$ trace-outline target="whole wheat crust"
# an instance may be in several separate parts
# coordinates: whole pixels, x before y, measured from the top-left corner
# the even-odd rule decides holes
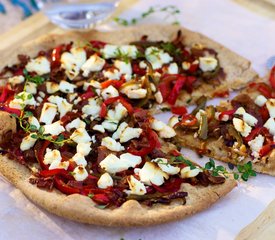
[[[16,63],[18,54],[25,54],[32,57],[36,56],[39,51],[53,48],[63,43],[68,43],[72,41],[81,41],[98,40],[120,45],[139,40],[143,35],[148,35],[148,40],[153,41],[171,41],[176,37],[178,30],[181,30],[184,37],[183,41],[186,46],[191,46],[195,43],[198,43],[208,48],[214,49],[218,53],[218,57],[220,65],[223,68],[226,75],[225,80],[219,86],[215,86],[205,83],[200,86],[190,94],[184,91],[183,90],[177,102],[177,105],[194,103],[200,96],[204,95],[211,98],[216,95],[213,93],[222,92],[228,90],[233,90],[240,89],[245,86],[247,82],[255,80],[258,76],[254,70],[250,68],[250,62],[236,53],[216,42],[199,33],[191,31],[183,27],[166,25],[142,25],[144,26],[130,27],[112,32],[101,32],[94,30],[87,32],[70,32],[59,35],[46,35],[28,43],[18,49],[14,50],[8,59],[1,59],[0,68]]]
[[[20,164],[14,160],[9,159],[5,156],[0,155],[0,172],[13,184],[19,189],[32,201],[38,205],[53,213],[66,218],[85,223],[109,226],[141,226],[157,224],[180,219],[186,217],[209,207],[220,198],[232,190],[237,185],[234,180],[227,179],[225,183],[220,185],[214,185],[206,187],[192,186],[188,184],[183,184],[181,190],[188,192],[187,202],[184,206],[177,203],[166,205],[155,205],[151,208],[140,204],[134,200],[128,200],[120,207],[116,209],[98,209],[90,198],[82,195],[76,194],[67,196],[56,190],[50,192],[45,190],[40,189],[28,182],[31,176],[31,172],[27,167]],[[0,112],[0,116],[1,122],[0,127],[0,133],[4,134],[8,131],[16,132],[15,119],[11,118],[9,114],[5,112]]]
[[[56,190],[50,192],[40,189],[29,183],[30,171],[24,166],[4,156],[0,156],[0,171],[7,179],[24,193],[30,200],[49,211],[63,217],[80,222],[108,226],[141,226],[157,224],[181,219],[207,208],[229,192],[236,186],[236,182],[228,178],[223,185],[212,185],[207,187],[193,186],[184,183],[181,190],[188,192],[187,202],[184,206],[177,203],[173,203],[169,205],[155,205],[152,207],[147,207],[140,204],[134,200],[130,200],[126,202],[120,207],[116,209],[97,209],[90,198],[77,194],[67,196]],[[1,59],[1,63],[0,68],[17,63],[17,54],[25,54],[32,57],[36,56],[40,50],[46,50],[54,47],[62,43],[68,43],[72,41],[95,40],[105,41],[109,43],[118,44],[126,44],[132,41],[138,40],[144,35],[148,35],[150,40],[161,40],[168,41],[174,38],[179,28],[183,32],[185,44],[200,43],[217,51],[219,55],[220,63],[227,75],[226,81],[222,87],[233,89],[242,87],[247,82],[255,78],[257,74],[249,68],[251,63],[217,43],[198,33],[192,32],[183,28],[168,26],[153,26],[141,26],[134,28],[129,28],[113,32],[103,32],[93,31],[82,33],[75,33],[71,32],[63,35],[49,35],[35,40],[21,48],[14,51],[8,59]],[[13,121],[7,113],[1,112],[0,115],[1,122],[0,127],[0,135],[15,128]],[[186,102],[188,96],[183,94],[180,101]],[[195,92],[199,95],[205,93],[205,89],[199,90]]]

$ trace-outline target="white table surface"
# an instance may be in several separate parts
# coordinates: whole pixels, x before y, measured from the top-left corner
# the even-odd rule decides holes
[[[217,239],[228,240],[233,239],[242,228],[253,220],[275,197],[275,178],[260,174],[246,183],[242,183],[229,194],[208,210],[200,213],[181,221],[155,226],[143,228],[107,228],[77,223],[61,218],[42,210],[25,198],[23,194],[0,177],[0,239],[76,239],[106,239],[119,240],[123,238],[127,240],[149,240],[154,239],[158,240],[177,239],[201,239],[208,240]],[[275,21],[257,15],[249,11],[229,0],[172,0],[168,1],[162,0],[141,0],[121,17],[129,18],[138,16],[152,5],[160,5],[165,6],[169,4],[178,6],[181,10],[180,21],[183,26],[206,35],[225,45],[251,61],[254,68],[262,76],[267,72],[265,65],[267,58],[275,54]],[[145,21],[152,23],[164,22],[161,16],[155,15]],[[185,154],[201,162],[194,153],[184,150]],[[157,118],[165,120],[169,117],[169,114],[163,114]],[[103,26],[102,29],[115,28],[114,23],[107,26]]]

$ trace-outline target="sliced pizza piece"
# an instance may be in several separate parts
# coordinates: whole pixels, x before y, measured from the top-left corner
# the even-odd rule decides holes
[[[247,88],[234,98],[226,102],[222,102],[218,107],[211,106],[196,108],[192,114],[184,116],[179,122],[177,117],[174,117],[169,121],[174,124],[177,134],[175,141],[182,146],[196,150],[200,154],[212,157],[219,160],[235,164],[246,163],[251,161],[255,171],[275,176],[275,144],[274,140],[275,132],[275,90],[266,82],[257,81],[250,84]]]
[[[3,88],[0,98],[1,106],[0,145],[2,153],[0,160],[0,172],[25,194],[30,199],[47,210],[61,216],[81,222],[103,225],[119,226],[150,225],[179,219],[205,209],[227,193],[236,185],[235,181],[221,176],[212,176],[211,172],[184,158],[170,140],[177,134],[171,127],[151,116],[148,111],[135,107],[129,102],[111,85],[106,88],[97,88],[92,85],[78,84],[67,79],[58,81],[47,76],[51,64],[44,55],[40,55],[39,59],[29,60],[22,73],[20,65],[11,69],[16,73],[6,79],[7,83]]]
[[[1,66],[10,66],[16,62],[19,53],[20,67],[5,67],[6,73],[11,72],[18,75],[22,74],[24,67],[28,70],[56,81],[65,80],[73,81],[78,85],[84,82],[87,87],[100,88],[114,87],[135,106],[149,109],[153,112],[194,103],[202,95],[211,98],[217,96],[227,96],[229,90],[242,88],[248,82],[256,78],[257,74],[250,68],[250,62],[228,49],[204,36],[181,27],[148,25],[125,29],[113,32],[103,32],[93,31],[85,33],[70,33],[62,35],[52,35],[38,40],[16,51],[14,55],[4,59]],[[186,111],[176,107],[175,112]],[[46,61],[50,61],[50,66]],[[6,76],[4,71],[2,76]]]

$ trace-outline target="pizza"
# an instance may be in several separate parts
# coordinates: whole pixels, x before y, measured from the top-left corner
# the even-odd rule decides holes
[[[274,120],[275,114],[275,93],[274,89],[275,85],[275,66],[270,74],[269,81],[259,80],[251,83],[235,97],[231,100],[221,102],[219,106],[205,106],[205,101],[201,100],[204,104],[197,107],[191,114],[185,115],[179,122],[178,117],[172,117],[170,120],[173,124],[177,132],[176,141],[179,145],[191,148],[200,154],[212,157],[219,160],[237,165],[251,162],[254,170],[258,172],[275,176],[275,146],[274,141],[275,131],[275,124]]]
[[[84,223],[114,226],[131,226],[155,224],[179,219],[195,213],[208,207],[237,186],[234,180],[216,175],[181,155],[177,146],[174,142],[178,129],[174,130],[174,120],[166,124],[156,119],[151,113],[169,108],[181,116],[186,113],[185,104],[200,102],[205,98],[227,95],[230,90],[244,87],[246,83],[255,79],[257,75],[250,67],[250,63],[246,60],[215,42],[201,35],[182,28],[167,26],[147,26],[106,33],[94,31],[87,33],[69,33],[65,35],[47,36],[17,50],[15,54],[2,62],[1,81],[2,89],[0,97],[1,108],[0,143],[2,154],[0,162],[0,172],[36,204],[55,214]]]

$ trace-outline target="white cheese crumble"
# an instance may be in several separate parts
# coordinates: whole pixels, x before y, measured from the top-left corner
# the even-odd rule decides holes
[[[120,158],[119,158],[113,154],[110,154],[104,159],[99,163],[100,167],[109,173],[113,174],[126,170],[131,167],[133,168],[137,165],[141,163],[142,159],[140,156],[136,156],[129,153],[127,153],[120,155]]]
[[[84,156],[85,155],[80,154],[82,153],[77,152],[72,158],[72,159],[77,165],[81,165],[85,167],[86,165],[87,167],[87,162]]]
[[[32,94],[36,94],[37,92],[37,84],[32,82],[27,82],[25,86],[25,91]]]
[[[106,99],[115,97],[119,96],[119,94],[118,90],[111,85],[110,86],[102,90],[101,94],[104,100],[106,100]]]
[[[104,77],[105,77],[112,80],[119,80],[121,75],[118,69],[109,69],[107,70],[103,70],[103,73]]]
[[[147,185],[155,184],[155,185],[159,186],[163,184],[165,180],[169,178],[169,175],[161,170],[155,163],[150,162],[146,162],[142,168],[140,169],[139,174],[140,180]]]
[[[77,166],[73,171],[73,173],[72,173],[75,180],[78,181],[83,181],[88,177],[88,173],[86,169],[82,166]]]
[[[216,59],[212,57],[200,57],[199,60],[199,67],[203,72],[212,71],[216,69],[218,65],[218,63],[217,59]]]
[[[53,95],[49,97],[48,100],[51,103],[53,103],[57,105],[59,113],[60,113],[60,118],[61,118],[65,115],[67,114],[65,113],[72,111],[73,105],[73,104],[68,103],[68,101],[64,98],[57,96],[53,96]]]
[[[274,136],[275,136],[275,123],[274,118],[270,117],[266,122],[264,125],[265,129],[266,127],[270,133],[271,134]]]
[[[145,186],[142,182],[138,180],[132,175],[127,178],[127,181],[129,185],[130,190],[126,190],[125,192],[129,195],[129,194],[140,195],[145,195],[147,191],[146,192],[146,188]]]
[[[50,63],[47,59],[47,58],[43,56],[39,56],[39,57],[30,60],[25,67],[28,72],[35,72],[39,75],[43,75],[49,73],[50,73]]]
[[[24,76],[20,75],[18,76],[14,76],[9,78],[8,81],[8,82],[13,86],[17,84],[23,83],[25,80]]]
[[[156,162],[161,170],[166,173],[170,175],[174,175],[179,173],[180,172],[180,168],[179,167],[175,167],[169,164],[168,165],[168,160],[165,158],[157,158],[150,161],[155,162]]]
[[[124,143],[130,140],[135,138],[139,138],[142,132],[142,129],[141,128],[137,128],[127,127],[121,132],[120,137],[120,142],[123,143]]]
[[[54,119],[57,112],[57,106],[55,104],[49,103],[44,103],[41,113],[39,121],[44,123],[47,124],[51,124],[53,120]]]
[[[87,142],[85,143],[78,143],[76,149],[77,153],[79,153],[83,155],[84,156],[86,156],[90,153],[91,149],[91,142]]]
[[[115,60],[114,65],[119,71],[121,75],[124,74],[130,76],[132,75],[132,69],[130,61],[128,62],[121,61],[119,60]]]
[[[109,173],[106,173],[102,174],[97,183],[98,187],[101,189],[105,189],[109,187],[113,186],[113,180]]]
[[[83,64],[81,68],[83,71],[83,75],[84,77],[88,77],[91,71],[92,72],[101,71],[106,62],[105,59],[104,59],[100,57],[96,54],[95,54],[91,56],[90,57],[84,64]]]
[[[261,107],[264,106],[267,101],[267,99],[262,95],[258,95],[260,96],[257,96],[254,102],[255,102],[255,104]]]
[[[248,144],[250,147],[252,151],[252,153],[251,153],[254,158],[257,159],[260,157],[259,154],[259,152],[263,146],[264,140],[265,140],[264,136],[260,135],[259,135],[252,140],[248,142]]]
[[[40,124],[37,118],[33,116],[30,116],[28,119],[29,124],[35,126],[38,130],[40,126]]]
[[[152,64],[153,69],[157,69],[161,68],[163,64],[166,64],[172,61],[173,59],[169,54],[163,51],[163,50],[156,47],[147,47],[145,51],[145,56],[148,61]]]
[[[21,143],[20,146],[20,150],[23,151],[28,150],[33,147],[37,140],[37,139],[34,138],[30,136],[35,135],[37,134],[32,133],[23,138]]]
[[[252,129],[247,123],[242,120],[237,118],[233,118],[233,124],[235,128],[238,132],[240,132],[243,137],[247,137],[251,131]]]
[[[65,129],[61,124],[61,120],[57,121],[51,124],[45,125],[44,126],[44,134],[49,134],[54,136],[58,135],[66,130]]]
[[[49,148],[47,148],[44,157],[43,163],[47,165],[48,164],[52,164],[54,161],[61,162],[62,158],[59,150],[53,150]]]
[[[46,89],[47,93],[52,94],[58,91],[59,91],[59,84],[55,82],[53,82],[47,81],[46,84]]]
[[[115,140],[110,137],[106,137],[102,139],[101,145],[107,147],[109,150],[118,152],[123,150],[125,149],[120,143],[115,141]]]
[[[64,93],[74,93],[74,90],[77,86],[74,84],[69,83],[69,82],[62,80],[61,82],[60,80],[59,86],[59,90]]]
[[[81,66],[85,63],[86,59],[86,53],[84,49],[82,48],[73,48],[72,47],[71,52],[64,52],[61,56],[61,67],[66,70],[65,71],[66,76],[71,80],[73,80],[79,74]]]
[[[156,119],[154,119],[151,123],[151,128],[157,131],[160,137],[163,138],[171,138],[175,136],[176,134],[175,130],[161,121]]]
[[[273,98],[269,99],[268,99],[266,103],[266,106],[269,112],[270,117],[275,118],[275,99],[271,99]]]
[[[69,131],[74,128],[76,129],[80,128],[84,128],[86,127],[86,123],[79,118],[77,118],[75,119],[66,125],[66,130]]]
[[[25,108],[26,105],[31,105],[35,106],[36,104],[36,102],[32,94],[24,91],[16,95],[14,99],[9,103],[9,107],[21,110],[21,109]]]
[[[181,172],[181,178],[191,178],[197,176],[201,171],[202,173],[202,170],[196,167],[195,169],[191,169],[190,166],[189,166],[182,168],[180,174]]]
[[[178,74],[178,69],[179,71],[177,63],[174,62],[169,65],[167,70],[169,74]]]
[[[86,128],[77,128],[72,134],[70,137],[74,142],[79,143],[86,143],[91,141],[91,138],[88,133],[85,129]]]

